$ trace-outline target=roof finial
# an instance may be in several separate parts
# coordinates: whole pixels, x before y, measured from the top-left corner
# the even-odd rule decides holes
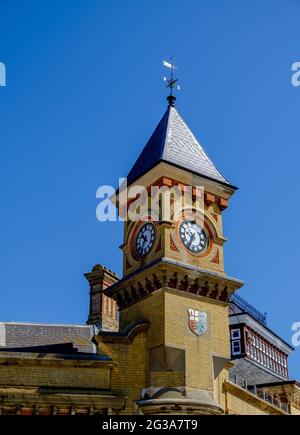
[[[172,56],[171,61],[172,62],[163,61],[163,65],[168,68],[170,69],[170,76],[169,80],[165,75],[163,78],[166,83],[167,83],[166,87],[170,88],[170,94],[167,98],[169,105],[173,107],[175,104],[176,97],[173,94],[173,89],[175,88],[180,91],[180,87],[177,83],[179,78],[174,79],[174,70],[178,69],[174,64],[174,59]]]

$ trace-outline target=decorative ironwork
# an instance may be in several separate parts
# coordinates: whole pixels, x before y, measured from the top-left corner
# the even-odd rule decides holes
[[[231,297],[231,302],[233,302],[241,309],[246,312],[258,321],[264,325],[267,325],[267,313],[262,313],[255,308],[240,296],[237,294],[233,294]]]
[[[168,79],[165,75],[163,78],[166,83],[166,88],[167,86],[170,90],[170,94],[167,98],[168,101],[170,106],[174,106],[174,105],[176,98],[173,94],[173,90],[175,89],[180,90],[180,87],[177,82],[178,82],[178,78],[174,78],[174,70],[177,70],[177,68],[174,64],[174,58],[172,57],[170,62],[164,60],[162,65],[170,70],[170,76]]]

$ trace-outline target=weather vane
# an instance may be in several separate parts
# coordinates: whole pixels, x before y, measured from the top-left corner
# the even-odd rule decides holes
[[[177,84],[178,80],[178,78],[174,78],[174,70],[175,70],[179,69],[174,65],[174,60],[172,56],[171,61],[172,62],[168,62],[165,60],[163,60],[163,66],[169,69],[170,69],[170,78],[165,77],[164,75],[163,80],[167,83],[166,85],[170,90],[170,94],[167,98],[171,106],[174,106],[174,101],[175,103],[176,98],[173,94],[173,89],[175,89],[180,90],[180,86]]]

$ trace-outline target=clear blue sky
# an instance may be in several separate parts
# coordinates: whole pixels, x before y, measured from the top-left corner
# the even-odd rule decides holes
[[[125,176],[166,108],[161,60],[174,53],[179,67],[182,88],[176,106],[213,160],[231,182],[240,188],[224,215],[225,234],[229,239],[225,249],[227,273],[247,281],[240,294],[259,309],[268,312],[269,326],[290,342],[292,322],[300,321],[300,292],[297,276],[299,269],[299,155],[300,124],[299,119],[300,89],[291,86],[291,63],[300,60],[299,27],[300,3],[296,0],[190,0],[186,1],[84,0],[0,0],[0,61],[7,65],[7,88],[0,88],[0,175],[1,203],[0,226],[0,320],[85,323],[88,311],[88,286],[82,274],[99,262],[121,274],[122,224],[96,222],[96,188],[103,184],[116,185],[118,177]],[[291,359],[291,375],[300,377],[300,347]]]

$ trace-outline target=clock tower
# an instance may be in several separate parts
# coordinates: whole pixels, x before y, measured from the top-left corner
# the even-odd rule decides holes
[[[145,383],[136,402],[137,411],[145,414],[185,412],[218,414],[223,412],[224,405],[219,386],[227,379],[230,362],[228,311],[228,303],[232,294],[243,285],[242,281],[228,276],[224,269],[224,256],[223,213],[236,189],[216,168],[175,107],[175,97],[171,95],[168,99],[168,108],[129,173],[127,179],[127,189],[140,194],[130,195],[126,204],[127,210],[137,201],[140,219],[129,218],[124,222],[123,259],[123,278],[105,290],[105,294],[115,300],[120,310],[120,329],[124,330],[135,323],[144,322],[148,323],[146,354],[147,370]],[[162,210],[167,199],[170,205],[170,212],[167,218]],[[151,208],[154,191],[158,197],[158,208]],[[175,213],[174,205],[179,197],[180,213]],[[181,201],[186,193],[189,199],[187,204]],[[148,194],[141,194],[142,190]]]

